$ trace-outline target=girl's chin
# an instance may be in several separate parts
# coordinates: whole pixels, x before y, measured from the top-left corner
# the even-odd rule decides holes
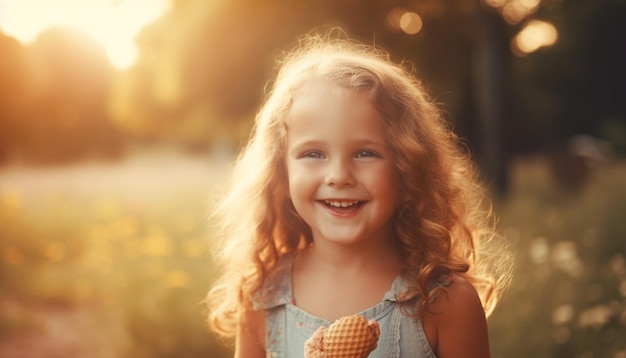
[[[354,245],[359,243],[365,240],[361,237],[352,235],[327,235],[329,236],[319,237],[316,239],[318,240],[334,244],[345,245]]]

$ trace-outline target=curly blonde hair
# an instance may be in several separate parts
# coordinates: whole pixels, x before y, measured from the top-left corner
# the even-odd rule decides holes
[[[385,122],[387,139],[391,147],[402,190],[401,199],[394,217],[394,239],[403,256],[403,277],[411,282],[419,302],[411,314],[418,319],[437,290],[429,291],[429,283],[444,274],[454,274],[462,276],[474,285],[480,296],[487,316],[491,313],[508,281],[508,261],[504,250],[492,244],[499,240],[485,191],[478,181],[477,173],[468,154],[443,117],[440,110],[411,72],[401,64],[393,63],[385,51],[348,40],[310,35],[302,39],[299,46],[284,57],[272,89],[257,115],[251,138],[236,162],[231,179],[215,213],[221,238],[214,251],[216,262],[224,271],[207,296],[210,326],[223,337],[233,337],[242,312],[251,307],[251,297],[256,295],[281,256],[303,249],[313,241],[310,229],[298,216],[289,198],[285,162],[286,131],[284,121],[292,103],[300,88],[310,81],[321,78],[344,88],[365,90]]]

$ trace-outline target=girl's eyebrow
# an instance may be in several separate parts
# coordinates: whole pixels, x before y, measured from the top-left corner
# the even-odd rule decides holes
[[[324,140],[308,139],[302,139],[304,140],[300,140],[293,143],[289,147],[294,151],[302,149],[314,148],[318,148],[324,146],[326,142]]]
[[[385,140],[374,140],[368,138],[364,139],[355,141],[355,144],[359,145],[357,146],[379,145],[386,146],[387,144]]]
[[[325,147],[328,143],[324,140],[312,139],[304,139],[293,143],[290,147],[290,152],[296,152],[305,149],[316,149]],[[385,149],[389,147],[386,141],[382,140],[374,140],[365,138],[367,139],[358,140],[354,141],[351,145],[356,148],[363,149],[367,149],[368,147],[372,147],[375,149]]]

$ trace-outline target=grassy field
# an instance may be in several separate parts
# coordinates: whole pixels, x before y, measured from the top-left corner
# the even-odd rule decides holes
[[[210,205],[207,193],[228,169],[226,165],[168,154],[134,157],[117,164],[86,164],[57,168],[7,168],[0,171],[0,357],[227,357],[232,354],[216,342],[207,330],[202,300],[215,275],[208,253],[211,237],[206,218]],[[626,357],[626,164],[618,162],[597,169],[586,186],[576,192],[562,191],[552,180],[545,164],[537,160],[517,161],[512,168],[512,188],[509,195],[496,201],[496,210],[501,215],[500,226],[516,253],[515,279],[490,320],[493,357]]]

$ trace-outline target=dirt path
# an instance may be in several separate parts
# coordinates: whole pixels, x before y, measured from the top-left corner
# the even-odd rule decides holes
[[[0,168],[0,191],[18,190],[22,196],[37,197],[53,192],[58,193],[69,193],[81,197],[106,194],[118,194],[137,199],[147,199],[156,194],[164,192],[174,192],[188,188],[204,188],[209,189],[211,184],[220,179],[227,170],[228,164],[227,160],[211,160],[210,158],[185,156],[172,151],[153,151],[134,154],[119,162],[97,162],[55,167],[24,167],[16,166]]]
[[[93,305],[65,306],[44,305],[6,300],[0,303],[3,311],[18,319],[24,320],[22,328],[0,339],[0,358],[36,358],[40,357],[53,358],[111,358],[123,356],[125,333],[121,318],[106,314]]]

